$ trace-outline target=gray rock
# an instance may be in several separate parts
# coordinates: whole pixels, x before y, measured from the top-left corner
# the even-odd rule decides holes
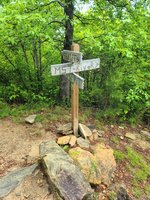
[[[82,148],[89,148],[90,146],[89,141],[84,139],[80,137],[78,138],[77,139],[77,144]]]
[[[0,197],[3,197],[7,195],[18,186],[21,182],[26,176],[31,175],[38,165],[36,164],[34,164],[34,165],[20,169],[18,169],[14,171],[9,173],[5,176],[0,179]]]
[[[74,200],[82,200],[87,197],[92,195],[93,191],[91,188],[89,183],[85,180],[84,176],[78,167],[74,165],[74,163],[71,157],[54,141],[50,141],[48,142],[42,143],[40,146],[40,155],[43,156],[42,160],[41,160],[45,171],[48,177],[48,180],[51,188],[54,194],[57,199]]]
[[[150,132],[144,130],[140,130],[142,131],[140,132],[142,137],[143,137],[147,140],[150,140]]]
[[[136,138],[135,134],[133,133],[127,132],[125,135],[125,137],[131,139],[131,140],[135,140]]]
[[[138,140],[136,140],[136,141],[138,145],[139,146],[143,149],[145,150],[146,149],[150,149],[150,145],[148,141]]]
[[[79,123],[79,128],[81,136],[84,138],[90,137],[92,134],[92,132],[86,125]]]
[[[132,200],[127,193],[128,192],[124,189],[126,188],[120,187],[118,192],[117,195],[117,200]]]
[[[35,121],[35,119],[37,115],[32,115],[28,116],[26,119],[25,117],[25,122],[31,124],[33,124]]]
[[[57,133],[60,133],[64,135],[68,135],[73,133],[72,126],[72,124],[71,123],[67,123],[69,124],[62,125],[57,128]]]

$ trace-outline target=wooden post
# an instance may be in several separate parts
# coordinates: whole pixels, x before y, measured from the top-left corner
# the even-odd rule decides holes
[[[78,134],[78,117],[79,101],[79,89],[77,84],[75,82],[72,87],[72,120],[73,132],[76,137]],[[79,52],[80,50],[80,48],[78,44],[72,44],[71,46],[71,50],[74,51]]]

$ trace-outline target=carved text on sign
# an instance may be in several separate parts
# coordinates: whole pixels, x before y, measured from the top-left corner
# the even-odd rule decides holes
[[[60,64],[55,65],[51,65],[51,73],[53,76],[65,74],[69,74],[77,72],[90,70],[99,68],[100,64],[100,60],[98,57],[97,59],[85,60],[81,61],[83,62],[79,64],[77,63],[70,63],[72,62]]]
[[[76,52],[67,50],[63,50],[62,53],[63,59],[67,61],[69,61],[75,63],[81,63],[82,61],[82,53],[80,52]]]

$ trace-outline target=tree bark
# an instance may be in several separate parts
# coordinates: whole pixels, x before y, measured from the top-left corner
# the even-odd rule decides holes
[[[73,43],[73,23],[72,25],[74,10],[73,0],[67,0],[65,1],[64,12],[65,14],[68,18],[65,23],[65,34],[64,45],[64,49],[69,50],[71,49],[72,41]],[[61,90],[60,95],[61,100],[67,103],[69,99],[70,90],[69,83],[68,79],[64,76],[66,75],[62,75],[60,79],[61,80],[60,85]],[[62,58],[62,62],[66,62],[63,60]]]

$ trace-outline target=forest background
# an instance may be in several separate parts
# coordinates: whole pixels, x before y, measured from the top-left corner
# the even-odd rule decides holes
[[[149,70],[149,45],[150,41],[149,34],[150,27],[149,26],[149,5],[147,0],[97,0],[93,1],[83,0],[64,0],[60,1],[54,0],[16,0],[12,1],[4,0],[0,2],[0,101],[1,117],[7,114],[1,111],[10,104],[11,106],[23,104],[32,105],[39,104],[52,106],[57,105],[66,105],[66,101],[64,101],[64,96],[69,95],[66,81],[64,77],[52,77],[50,71],[50,65],[62,62],[61,53],[62,49],[69,49],[72,42],[79,43],[84,59],[101,58],[101,63],[99,69],[80,73],[81,76],[85,78],[85,87],[83,91],[80,90],[80,106],[96,108],[96,118],[111,121],[137,123],[148,123],[150,103],[149,98],[150,84],[149,79],[150,75]],[[88,9],[84,8],[88,5]]]

